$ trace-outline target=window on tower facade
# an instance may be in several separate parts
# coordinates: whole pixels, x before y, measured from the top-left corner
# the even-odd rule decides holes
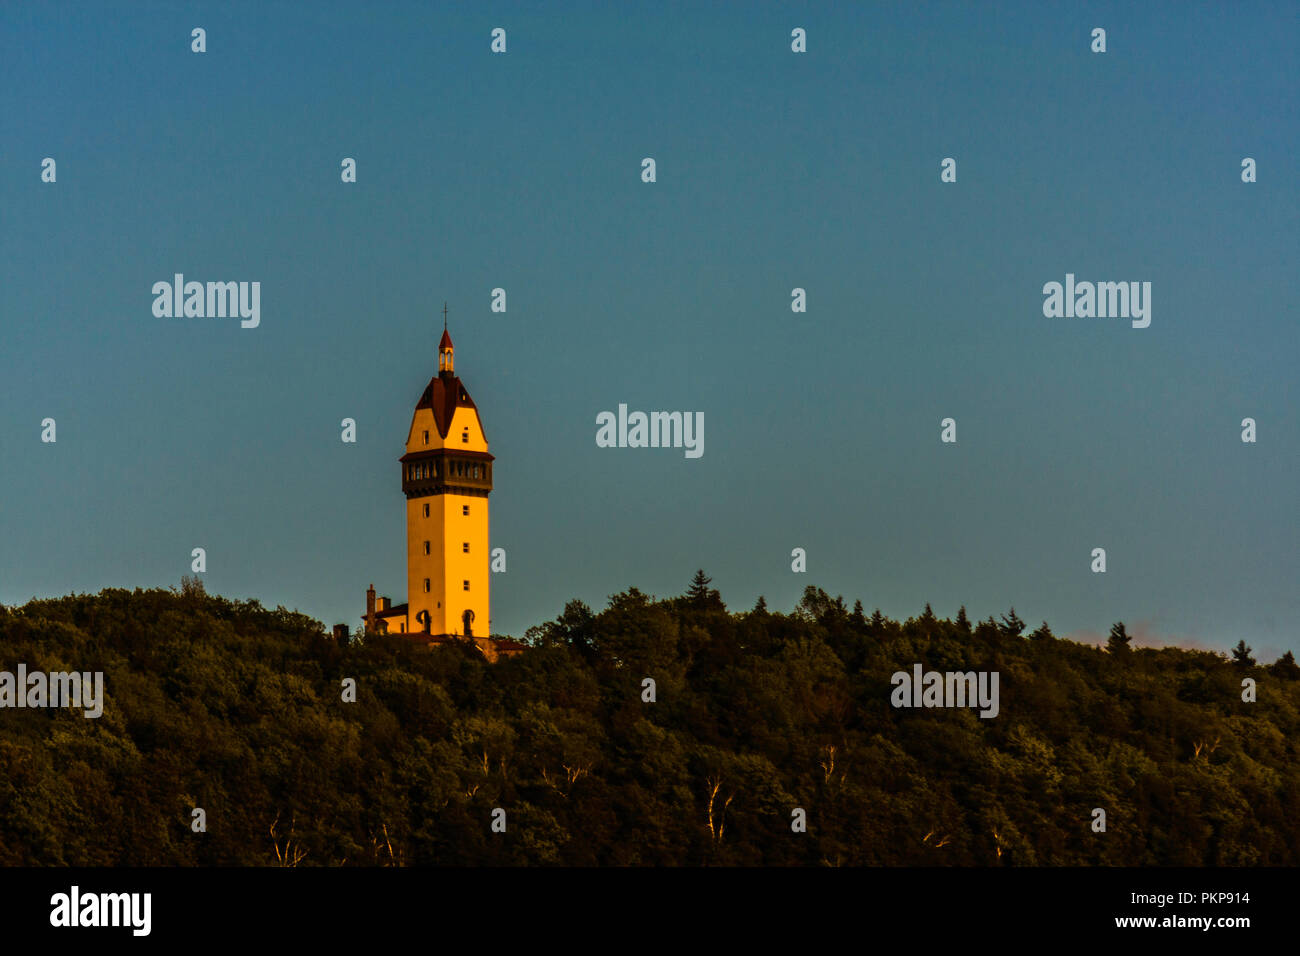
[[[470,584],[469,580],[463,580],[463,591],[470,591]]]
[[[429,433],[426,429],[423,432],[423,442],[426,446],[429,444]]]
[[[470,549],[468,542],[463,542],[463,553],[469,553]]]
[[[423,543],[424,555],[430,555],[431,551],[431,545],[429,541],[424,541]]]
[[[469,443],[469,432],[468,427],[465,427],[462,432],[462,443]]]
[[[423,579],[423,589],[425,593],[429,593],[431,589],[430,579]]]
[[[468,505],[463,505],[463,515],[468,516],[470,512]]]
[[[423,505],[423,517],[428,518],[430,515],[430,507],[427,503]]]

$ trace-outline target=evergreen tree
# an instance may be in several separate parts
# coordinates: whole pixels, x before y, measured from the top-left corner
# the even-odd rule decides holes
[[[1257,663],[1251,655],[1252,648],[1246,645],[1244,639],[1239,641],[1237,645],[1232,648],[1233,663],[1240,666],[1253,666]]]
[[[1297,665],[1293,652],[1288,650],[1270,668],[1271,673],[1284,679],[1291,680],[1300,679],[1300,665]]]
[[[1043,621],[1040,627],[1030,634],[1030,638],[1037,641],[1046,640],[1050,640],[1054,638],[1054,634],[1046,621]]]
[[[961,630],[967,634],[971,634],[971,624],[964,604],[959,608],[956,623]]]
[[[853,628],[860,632],[865,631],[867,626],[867,621],[865,617],[863,606],[860,599],[855,601],[854,607],[850,616],[850,623]]]
[[[687,601],[691,606],[702,609],[711,607],[716,608],[722,608],[721,596],[717,590],[709,588],[712,579],[701,568],[695,574],[686,595]]]
[[[1115,654],[1120,654],[1130,652],[1131,637],[1127,632],[1125,626],[1122,622],[1116,622],[1111,628],[1106,647],[1108,652]]]
[[[1013,607],[1011,607],[1008,615],[1002,615],[1002,623],[999,628],[1003,634],[1009,637],[1019,637],[1023,632],[1026,626],[1025,622],[1018,617]]]
[[[711,582],[711,577],[707,576],[703,570],[699,568],[692,579],[691,585],[686,595],[695,603],[701,603],[707,599],[709,592],[708,586]]]

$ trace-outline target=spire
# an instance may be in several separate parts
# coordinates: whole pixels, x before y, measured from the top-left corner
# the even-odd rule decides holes
[[[439,373],[451,374],[453,370],[453,345],[447,327],[447,305],[444,301],[444,331],[439,346]]]

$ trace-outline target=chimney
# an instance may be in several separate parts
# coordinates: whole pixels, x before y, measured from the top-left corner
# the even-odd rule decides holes
[[[391,603],[389,598],[385,596],[378,598],[378,606],[377,610],[382,613],[387,611],[390,609]]]
[[[375,630],[375,601],[376,593],[372,583],[367,590],[366,609],[366,630],[372,632]]]

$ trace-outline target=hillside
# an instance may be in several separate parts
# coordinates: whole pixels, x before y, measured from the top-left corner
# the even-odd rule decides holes
[[[900,624],[810,588],[793,613],[729,612],[701,574],[687,596],[658,601],[631,588],[598,613],[572,601],[557,620],[528,630],[529,652],[491,666],[460,648],[420,651],[389,637],[339,644],[310,617],[211,596],[190,582],[178,590],[110,590],[0,609],[0,669],[104,671],[107,702],[99,720],[71,710],[0,709],[0,865],[367,865],[566,864],[589,865],[1294,865],[1300,861],[1300,669],[1289,659],[1265,667],[1180,649],[1100,650],[1027,629],[1013,614],[973,624],[921,615]],[[998,671],[1000,712],[990,720],[969,709],[895,709],[890,675],[917,665],[942,671]],[[1243,677],[1258,681],[1258,702],[1241,701]],[[507,810],[506,833],[489,829],[495,807]],[[206,811],[207,832],[190,831],[194,807]],[[795,807],[806,810],[807,833],[791,832]],[[341,700],[343,678],[357,681],[356,703]],[[1092,810],[1106,809],[1106,833],[1092,832]],[[642,701],[644,677],[656,681],[656,701]]]

